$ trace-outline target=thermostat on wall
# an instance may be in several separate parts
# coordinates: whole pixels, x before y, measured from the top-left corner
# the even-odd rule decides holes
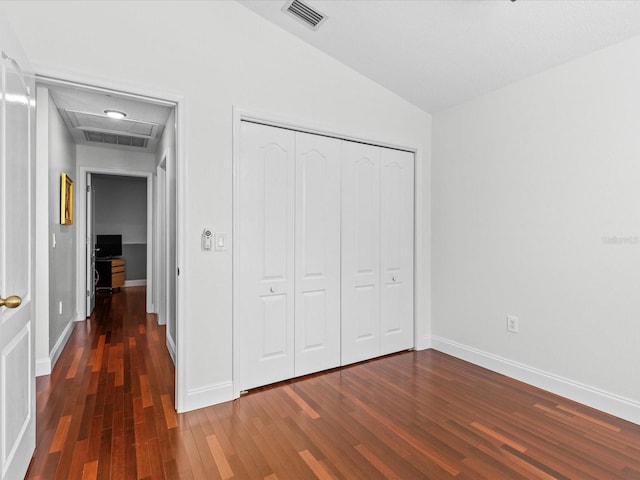
[[[201,238],[201,250],[204,251],[209,251],[212,249],[213,237],[211,230],[205,228],[202,233]]]

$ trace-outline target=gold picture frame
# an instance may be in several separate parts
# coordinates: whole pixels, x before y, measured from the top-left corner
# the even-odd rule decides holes
[[[60,207],[61,212],[60,215],[60,223],[63,225],[73,225],[74,195],[74,185],[73,180],[65,173],[61,173],[61,184]]]

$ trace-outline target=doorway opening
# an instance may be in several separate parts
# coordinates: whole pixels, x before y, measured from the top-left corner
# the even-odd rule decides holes
[[[39,143],[37,172],[48,187],[48,206],[39,205],[40,214],[35,223],[39,241],[36,257],[42,266],[40,271],[48,271],[49,284],[40,288],[40,296],[47,299],[36,316],[36,356],[40,375],[50,372],[70,335],[74,323],[90,316],[93,310],[97,285],[96,250],[97,235],[119,235],[123,270],[123,287],[146,285],[146,312],[157,315],[158,323],[167,326],[166,345],[176,369],[175,405],[179,410],[180,398],[177,338],[178,314],[178,294],[177,275],[178,247],[177,184],[179,156],[178,147],[178,115],[179,99],[169,100],[37,75],[38,107],[46,104],[46,115],[38,115],[39,129],[45,124],[46,139],[38,132]],[[63,229],[54,222],[56,191],[54,180],[60,172],[73,177],[75,184],[75,224]],[[114,203],[130,203],[119,214],[95,199],[95,181],[103,184],[101,189]],[[96,205],[109,215],[105,221],[96,223]]]

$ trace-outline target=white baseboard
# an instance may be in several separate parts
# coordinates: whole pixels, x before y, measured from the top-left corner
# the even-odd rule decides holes
[[[60,336],[56,342],[50,353],[50,372],[55,365],[71,334],[76,321],[70,320],[67,324],[65,328]]]
[[[425,336],[425,337],[417,339],[415,347],[415,350],[424,350],[432,348],[432,341],[431,336]]]
[[[171,336],[167,334],[166,337],[166,345],[171,358],[175,367],[176,364],[176,348],[175,343]]]
[[[130,287],[141,286],[146,286],[147,284],[147,280],[145,279],[141,279],[137,280],[125,280],[125,283],[124,288]]]
[[[40,359],[36,359],[35,365],[36,377],[44,376],[51,374],[52,369],[51,360],[48,356]]]
[[[432,348],[436,350],[453,356],[553,393],[640,425],[640,402],[636,401],[614,394],[547,372],[444,338],[432,336]]]
[[[233,386],[232,382],[224,382],[224,383],[208,385],[200,388],[188,390],[186,396],[183,407],[178,413],[182,413],[193,410],[229,401],[233,399]]]

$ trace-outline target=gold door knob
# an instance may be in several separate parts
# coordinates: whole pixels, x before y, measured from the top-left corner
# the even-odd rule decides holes
[[[0,307],[4,306],[8,308],[15,308],[17,307],[21,304],[22,300],[19,296],[12,295],[4,299],[0,298]]]

